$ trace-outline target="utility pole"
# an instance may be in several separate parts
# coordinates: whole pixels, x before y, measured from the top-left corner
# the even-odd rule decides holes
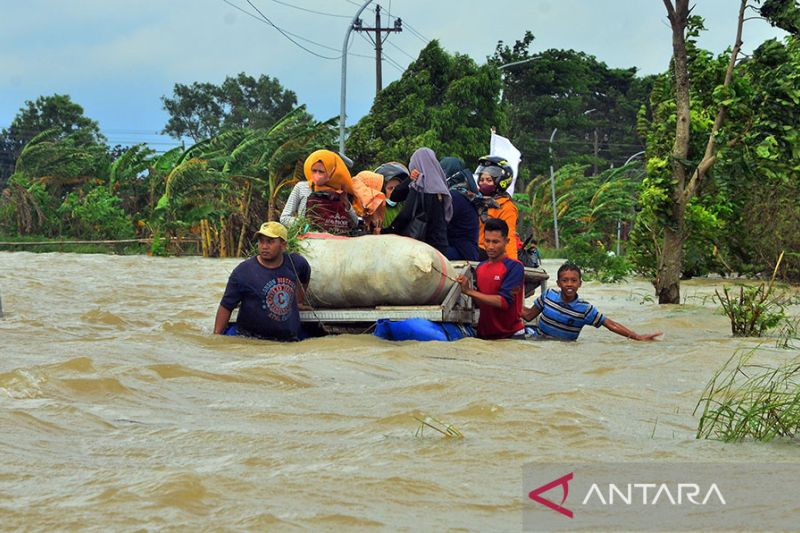
[[[396,19],[392,27],[382,27],[380,15],[381,10],[380,5],[377,5],[375,11],[375,26],[371,28],[362,26],[361,19],[357,20],[353,28],[356,31],[361,31],[369,33],[375,32],[375,37],[368,35],[375,46],[376,56],[376,94],[382,90],[382,47],[383,43],[391,32],[398,32],[402,31],[402,22],[400,18]],[[385,36],[381,35],[384,33],[388,34]]]

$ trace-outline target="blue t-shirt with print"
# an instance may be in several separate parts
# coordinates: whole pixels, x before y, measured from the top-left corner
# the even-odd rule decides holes
[[[310,266],[305,258],[297,254],[284,254],[284,262],[277,268],[267,268],[260,264],[255,256],[239,264],[231,274],[220,305],[231,311],[238,305],[240,306],[237,322],[239,331],[261,337],[278,340],[298,340],[301,325],[297,300],[297,283],[307,285],[310,279]]]

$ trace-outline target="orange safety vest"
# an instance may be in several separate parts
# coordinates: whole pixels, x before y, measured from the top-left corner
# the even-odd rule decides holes
[[[512,259],[518,259],[517,248],[517,233],[516,229],[518,216],[518,210],[512,199],[508,195],[494,199],[499,204],[500,208],[488,208],[488,218],[497,218],[503,220],[507,223],[509,230],[509,240],[506,249],[506,256]],[[480,225],[479,238],[478,244],[481,249],[485,249],[484,242],[484,222],[482,217],[479,220]]]

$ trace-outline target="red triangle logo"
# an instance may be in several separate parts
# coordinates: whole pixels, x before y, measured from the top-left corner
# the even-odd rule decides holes
[[[567,498],[569,490],[567,483],[573,479],[573,472],[562,477],[554,480],[533,490],[528,495],[530,499],[570,518],[573,518],[573,512],[562,506]],[[552,501],[542,497],[542,494],[558,486],[562,486],[563,496],[559,505]]]

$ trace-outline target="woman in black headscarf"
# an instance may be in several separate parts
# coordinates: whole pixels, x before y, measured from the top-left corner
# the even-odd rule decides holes
[[[395,202],[404,201],[402,210],[389,227],[383,229],[381,233],[406,235],[411,228],[421,219],[425,226],[423,234],[414,237],[432,246],[444,254],[448,249],[447,224],[453,215],[453,204],[444,173],[433,151],[429,148],[420,148],[414,152],[408,167],[411,175],[406,182],[407,188],[401,185],[394,190],[390,199]],[[407,191],[408,196],[404,199],[402,197]]]
[[[464,162],[460,158],[454,157],[446,157],[439,161],[447,177],[447,183],[450,190],[453,204],[453,215],[447,226],[448,248],[445,254],[449,260],[464,260],[479,261],[478,245],[479,229],[479,221],[477,209],[472,201],[478,191],[474,178],[471,172],[465,168]]]

